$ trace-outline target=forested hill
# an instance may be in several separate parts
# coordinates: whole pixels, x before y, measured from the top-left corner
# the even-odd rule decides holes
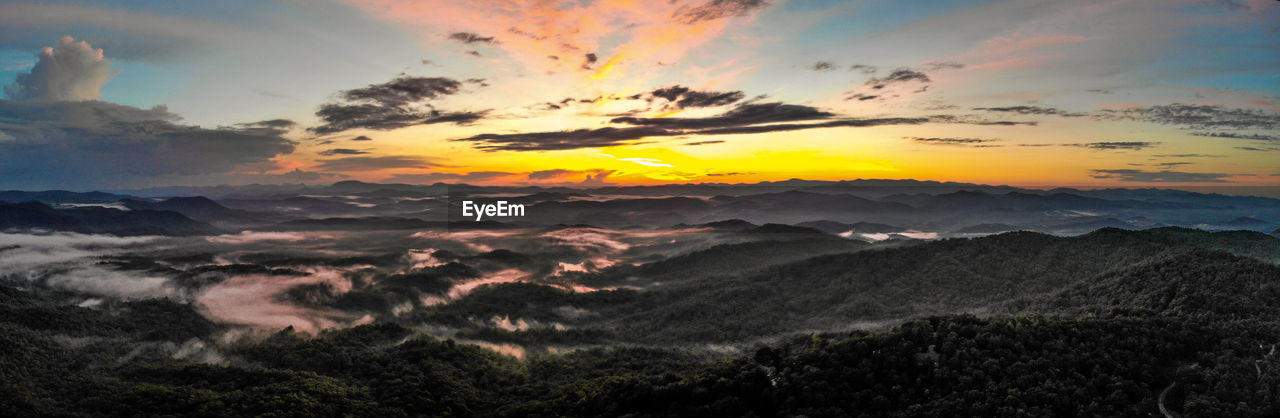
[[[956,239],[822,256],[766,268],[754,273],[721,276],[714,271],[692,269],[680,271],[684,278],[626,298],[603,309],[610,330],[623,338],[638,341],[739,341],[803,330],[827,330],[925,315],[956,313],[1014,314],[1026,310],[1028,299],[1041,298],[1088,279],[1117,272],[1174,253],[1201,250],[1190,254],[1237,254],[1260,264],[1275,264],[1280,256],[1280,239],[1253,232],[1208,232],[1179,228],[1162,228],[1142,231],[1104,229],[1078,237],[1060,237],[1028,232],[1016,232],[971,239]],[[666,276],[674,275],[668,268],[660,270]],[[697,266],[692,261],[680,265]]]
[[[1069,239],[1022,231],[972,239],[849,245],[836,254],[799,259],[799,254],[837,242],[826,238],[728,244],[638,266],[621,266],[597,273],[572,275],[573,281],[618,280],[644,288],[577,293],[530,282],[481,287],[460,299],[373,324],[306,335],[287,328],[268,337],[236,339],[233,326],[208,322],[192,305],[164,300],[86,302],[81,296],[8,282],[0,294],[0,409],[13,416],[102,414],[135,415],[641,416],[1158,416],[1160,406],[1187,416],[1263,417],[1280,415],[1280,300],[1280,239],[1263,234],[1166,228],[1143,231],[1102,230]],[[452,263],[370,284],[395,289],[477,276],[467,257]],[[484,319],[497,317],[563,326],[507,330],[490,327]],[[772,250],[782,264],[758,261]],[[520,359],[495,352],[519,348]]]

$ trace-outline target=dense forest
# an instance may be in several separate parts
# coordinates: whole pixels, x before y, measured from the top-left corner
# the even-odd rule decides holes
[[[0,290],[0,409],[17,416],[112,413],[118,415],[641,416],[1159,416],[1161,410],[1188,416],[1274,416],[1280,413],[1280,324],[1280,271],[1276,238],[1261,234],[1164,229],[1137,232],[1106,230],[1068,239],[1028,233],[879,246],[854,245],[835,254],[789,258],[823,242],[808,239],[729,244],[636,266],[626,265],[570,276],[580,282],[640,283],[661,280],[659,288],[575,293],[533,283],[510,283],[484,287],[467,297],[391,320],[310,335],[288,328],[260,337],[235,337],[234,328],[208,320],[191,304],[159,299],[74,304],[73,294],[9,281]],[[381,278],[381,286],[342,294],[335,306],[366,306],[365,300],[396,292],[438,292],[453,281],[477,276],[476,261],[460,255],[446,264]],[[566,308],[595,315],[566,328],[538,327],[513,330],[472,326],[476,318],[565,319]],[[299,303],[329,303],[332,289],[300,286],[285,294]],[[529,262],[513,252],[487,256],[505,263]],[[145,260],[114,260],[138,269],[163,268]],[[447,338],[431,331],[450,324],[461,330]],[[752,262],[771,250],[779,255],[778,263]],[[841,318],[881,322],[875,327],[841,323]],[[230,265],[218,268],[261,272],[262,266]],[[194,281],[207,272],[180,273]],[[519,357],[501,350],[520,347]]]

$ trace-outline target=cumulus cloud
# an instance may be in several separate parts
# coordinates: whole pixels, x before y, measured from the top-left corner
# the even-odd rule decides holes
[[[451,78],[402,76],[388,82],[340,92],[343,102],[322,105],[316,113],[325,124],[309,129],[313,132],[324,135],[354,129],[390,130],[411,126],[444,123],[467,124],[483,118],[487,111],[446,112],[437,109],[427,101],[458,93],[462,83]]]
[[[83,41],[75,41],[72,37],[68,36],[63,38],[57,47],[45,47],[38,57],[38,61],[29,73],[17,75],[14,83],[5,87],[6,96],[16,100],[69,101],[97,100],[101,97],[101,88],[115,75],[111,69],[111,62],[104,57],[102,49],[96,49]]]
[[[1089,116],[1085,113],[1074,113],[1055,108],[1035,106],[1010,106],[1008,107],[982,107],[972,108],[975,110],[993,112],[1014,113],[1022,115],[1049,115],[1065,117],[1078,117]]]
[[[1217,183],[1228,182],[1225,178],[1230,176],[1229,174],[1215,173],[1200,173],[1163,170],[1159,171],[1148,171],[1133,169],[1099,169],[1090,171],[1090,177],[1097,179],[1111,179],[1126,182],[1169,183]]]

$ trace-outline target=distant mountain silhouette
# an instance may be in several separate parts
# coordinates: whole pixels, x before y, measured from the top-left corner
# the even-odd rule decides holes
[[[257,213],[244,210],[228,208],[210,199],[200,196],[192,197],[175,197],[156,202],[132,199],[124,199],[120,201],[127,207],[136,210],[146,209],[157,210],[167,210],[181,213],[191,218],[204,222],[219,224],[262,224],[282,220],[280,216],[267,213]]]
[[[124,236],[145,235],[203,235],[220,233],[220,230],[208,224],[191,219],[177,212],[156,210],[123,210],[100,207],[90,207],[63,209],[56,209],[39,202],[24,202],[22,203],[0,203],[0,230],[45,230],[87,233],[104,233]]]

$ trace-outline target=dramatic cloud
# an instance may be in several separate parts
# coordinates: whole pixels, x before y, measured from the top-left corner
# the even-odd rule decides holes
[[[1196,136],[1222,138],[1239,139],[1274,142],[1280,142],[1280,136],[1275,135],[1253,134],[1246,134],[1223,132],[1193,132],[1192,135]]]
[[[319,152],[319,155],[327,156],[342,155],[357,155],[370,154],[366,151],[357,150],[353,149],[337,148],[338,149],[331,149]]]
[[[1065,117],[1078,117],[1089,116],[1085,113],[1074,113],[1055,108],[1034,106],[1011,106],[1009,107],[983,107],[973,108],[973,110],[996,112],[1015,113],[1023,115],[1049,115]]]
[[[722,92],[706,91],[698,91],[678,85],[668,87],[658,88],[646,94],[631,96],[636,99],[643,98],[650,100],[657,98],[667,100],[674,108],[689,108],[722,106],[734,103],[743,99],[746,95],[741,91]]]
[[[616,117],[611,123],[630,125],[626,127],[610,127],[564,131],[503,134],[489,133],[450,140],[475,143],[474,148],[489,151],[541,151],[604,147],[641,144],[644,138],[680,136],[750,134],[842,127],[865,127],[895,125],[916,125],[930,122],[1002,126],[1035,125],[1035,122],[994,121],[967,116],[937,115],[926,117],[846,118],[836,119],[838,115],[809,106],[780,103],[746,103],[715,116],[691,118],[670,117],[666,118]],[[787,123],[785,122],[821,121],[812,123]]]
[[[752,103],[740,105],[718,116],[699,118],[651,118],[621,117],[615,118],[610,122],[631,125],[652,126],[670,129],[698,129],[739,126],[778,122],[789,122],[809,120],[827,119],[835,116],[835,114],[804,105],[793,105],[777,102],[773,103]]]
[[[337,171],[372,171],[399,168],[432,168],[440,165],[426,158],[417,156],[400,156],[392,155],[390,156],[356,157],[346,157],[318,160],[318,165],[313,167],[320,170]]]
[[[673,20],[685,24],[694,24],[701,22],[745,15],[755,9],[767,7],[771,2],[764,0],[711,0],[697,6],[683,6],[675,11],[672,16]]]
[[[69,36],[63,38],[57,47],[45,47],[39,55],[38,60],[30,73],[18,74],[14,83],[5,87],[5,92],[8,97],[17,100],[67,101],[95,100],[101,97],[101,89],[113,75],[110,61],[104,58],[102,49],[95,49],[84,41],[76,41]]]
[[[13,139],[0,140],[0,183],[13,187],[45,188],[52,187],[117,187],[149,183],[148,178],[163,176],[221,174],[234,170],[237,166],[265,162],[277,155],[291,153],[295,143],[282,137],[284,130],[267,127],[229,127],[209,129],[177,123],[180,118],[161,107],[146,109],[95,101],[70,102],[14,101],[0,100],[0,130]]]
[[[351,139],[353,141],[371,141],[373,140],[370,136],[361,135]]]
[[[326,124],[309,129],[314,133],[327,134],[356,129],[391,130],[410,126],[443,123],[468,124],[483,118],[487,111],[473,112],[442,112],[425,101],[456,94],[461,86],[461,82],[449,78],[402,76],[389,82],[341,92],[340,96],[346,102],[325,104],[316,113]]]
[[[449,35],[447,38],[467,44],[481,43],[490,44],[497,43],[494,37],[491,36],[487,37],[477,34],[468,32],[457,32]]]
[[[1225,178],[1231,175],[1218,173],[1199,173],[1172,171],[1149,171],[1130,169],[1111,169],[1109,170],[1094,170],[1090,171],[1090,177],[1098,179],[1110,179],[1129,182],[1164,183],[1217,183],[1226,182]]]
[[[1140,150],[1158,145],[1160,142],[1149,142],[1127,141],[1125,142],[1096,142],[1088,143],[1064,144],[1067,146],[1082,147],[1097,150]]]
[[[1275,130],[1280,129],[1280,113],[1252,109],[1232,108],[1216,105],[1176,104],[1146,107],[1138,107],[1120,110],[1103,109],[1100,118],[1123,120],[1139,120],[1161,124],[1176,125],[1192,129],[1252,129]]]
[[[926,74],[906,68],[897,68],[888,75],[884,77],[878,77],[869,79],[865,85],[877,90],[882,89],[889,85],[917,81],[923,83],[928,83],[932,81]]]

